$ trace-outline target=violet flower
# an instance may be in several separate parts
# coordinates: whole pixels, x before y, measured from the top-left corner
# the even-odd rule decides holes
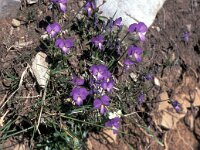
[[[105,66],[101,64],[99,65],[95,65],[91,66],[89,70],[92,75],[93,75],[96,80],[101,80],[105,78],[105,75],[107,75],[107,71],[108,71],[106,67],[107,66]]]
[[[107,108],[104,106],[109,106],[110,105],[109,100],[110,100],[108,96],[107,95],[103,95],[103,96],[97,99],[95,99],[93,104],[94,108],[99,109],[101,114],[105,114],[107,112]]]
[[[77,76],[73,76],[72,79],[71,83],[75,85],[75,86],[79,86],[84,84],[84,79],[78,78]]]
[[[185,42],[188,42],[189,40],[189,33],[187,31],[183,33],[183,38]]]
[[[88,14],[88,16],[91,16],[92,10],[96,9],[95,8],[94,2],[92,1],[87,1],[86,5],[84,6],[86,7],[84,7]]]
[[[128,29],[128,32],[136,32],[139,36],[141,41],[145,41],[145,35],[147,31],[148,28],[147,27],[143,22],[139,22],[138,24],[136,23],[130,25]]]
[[[116,19],[113,23],[113,25],[118,27],[121,28],[123,26],[122,21],[122,17],[120,17]]]
[[[127,71],[133,64],[134,66],[134,61],[133,61],[129,59],[125,59],[124,62],[125,70]]]
[[[102,81],[104,82],[101,83],[101,87],[105,90],[107,90],[107,92],[111,92],[113,88],[114,84],[114,81],[112,79],[108,78]]]
[[[50,37],[54,37],[61,29],[61,26],[56,22],[52,24],[49,24],[46,29],[47,33],[50,34]]]
[[[69,38],[69,39],[64,40],[60,39],[57,39],[55,43],[55,46],[59,47],[62,51],[64,54],[68,54],[70,49],[71,48],[75,45],[74,44],[73,40]]]
[[[97,36],[92,38],[91,42],[97,47],[100,49],[98,50],[103,50],[103,45],[104,39],[103,35],[99,35]]]
[[[134,57],[136,61],[137,62],[141,62],[142,60],[142,49],[138,47],[136,47],[132,45],[128,47],[128,55],[131,59],[132,58]]]
[[[137,98],[137,99],[140,105],[141,104],[145,102],[145,97],[143,93],[139,94],[139,96]]]
[[[66,12],[67,8],[66,6],[67,0],[53,0],[51,1],[59,5],[60,8],[62,12]]]
[[[176,101],[172,101],[172,105],[173,107],[176,111],[177,112],[181,111],[180,110],[180,106],[179,102],[175,100]]]
[[[116,117],[112,119],[105,123],[106,128],[107,127],[111,127],[113,129],[113,133],[116,134],[117,134],[118,130],[118,129],[120,126],[120,118],[118,117]]]
[[[55,42],[55,47],[59,48],[60,43],[63,42],[63,39],[59,38],[57,38]]]
[[[80,87],[76,87],[74,88],[73,88],[71,93],[69,94],[72,96],[74,101],[78,106],[82,105],[84,100],[85,100],[89,93],[85,88]]]
[[[148,73],[145,77],[145,79],[149,81],[153,79],[153,75],[150,73]]]

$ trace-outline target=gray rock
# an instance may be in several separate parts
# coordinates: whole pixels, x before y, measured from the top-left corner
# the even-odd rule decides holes
[[[21,3],[21,1],[19,0],[0,0],[0,19],[8,18],[12,18],[17,16],[17,13],[20,7]]]

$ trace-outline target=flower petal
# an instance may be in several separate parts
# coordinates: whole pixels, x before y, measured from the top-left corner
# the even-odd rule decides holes
[[[93,103],[94,108],[99,109],[101,107],[102,103],[100,99],[95,99],[95,101]]]

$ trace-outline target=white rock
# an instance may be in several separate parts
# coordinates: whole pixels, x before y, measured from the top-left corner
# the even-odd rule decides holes
[[[48,39],[48,34],[46,33],[42,35],[41,34],[41,39],[45,40]]]
[[[28,5],[29,4],[33,4],[38,2],[38,0],[27,0]]]
[[[42,52],[38,52],[35,57],[32,63],[32,69],[38,83],[40,87],[45,88],[47,86],[48,82],[50,76],[49,75],[50,71],[48,67],[49,65],[47,61],[47,56],[46,54]]]
[[[154,77],[154,84],[160,87],[160,82],[158,78],[156,77]]]
[[[20,21],[16,19],[12,19],[12,26],[15,27],[19,27],[21,25]]]
[[[104,16],[109,17],[114,17],[114,19],[121,17],[122,17],[123,23],[127,26],[128,26],[133,23],[136,23],[137,21],[141,21],[145,23],[148,27],[152,24],[155,18],[157,13],[163,5],[166,0],[106,0],[106,2],[107,3],[103,4],[103,0],[95,0],[97,6],[100,6],[100,11],[102,11]],[[115,17],[114,15],[116,13]]]
[[[138,75],[136,75],[136,74],[132,72],[131,74],[130,72],[130,76],[132,80],[136,82],[138,79]]]

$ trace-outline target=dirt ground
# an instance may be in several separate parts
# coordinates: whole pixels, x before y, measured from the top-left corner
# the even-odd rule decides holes
[[[116,150],[121,149],[125,150],[131,149],[144,150],[148,149],[153,150],[180,150],[178,149],[187,150],[191,149],[195,150],[200,149],[200,113],[199,109],[200,103],[200,93],[196,93],[200,87],[199,79],[200,71],[200,2],[195,0],[167,0],[163,7],[159,12],[152,26],[147,33],[147,41],[142,45],[143,49],[148,50],[152,56],[148,61],[147,65],[152,67],[152,73],[159,79],[160,87],[155,87],[150,95],[155,98],[153,105],[154,110],[148,110],[147,115],[141,115],[137,116],[133,114],[123,120],[122,130],[129,134],[123,134],[119,136],[117,140],[102,140],[104,135],[100,134],[91,133],[88,140],[90,149],[97,150]],[[40,50],[38,40],[44,28],[36,28],[40,24],[34,20],[41,20],[43,15],[39,15],[39,18],[30,18],[28,23],[26,22],[19,27],[13,27],[11,23],[13,19],[0,20],[0,50],[0,99],[3,100],[7,89],[11,88],[8,80],[5,80],[6,71],[13,74],[21,74],[25,67],[20,65],[24,62],[30,62],[36,51]],[[159,94],[163,92],[168,93],[169,97],[175,99],[180,100],[183,108],[186,111],[184,115],[178,116],[176,127],[166,128],[156,118],[155,120],[157,114],[162,115],[159,111],[160,103],[155,102],[162,100]],[[136,117],[146,121],[149,132],[142,127],[137,126],[138,122],[134,122]],[[21,13],[24,15],[17,17],[23,20],[25,16],[30,16],[32,10],[34,12],[38,5],[32,5],[27,14],[25,13]],[[40,7],[37,11],[37,14],[48,13],[44,7]],[[5,145],[9,146],[13,144],[10,139]],[[188,37],[184,36],[187,32]],[[10,147],[6,149],[14,149]],[[14,143],[18,144],[15,140]],[[196,97],[192,97],[194,94]]]

